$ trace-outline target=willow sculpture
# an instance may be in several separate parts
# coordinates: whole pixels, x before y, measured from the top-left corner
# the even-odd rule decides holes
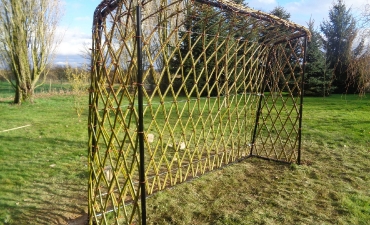
[[[270,15],[226,0],[197,0],[193,1],[177,0],[149,0],[145,1],[119,0],[105,0],[97,8],[94,15],[89,125],[89,224],[146,224],[145,196],[237,161],[250,157],[260,157],[278,161],[300,163],[301,140],[302,100],[306,42],[310,35],[305,28]]]

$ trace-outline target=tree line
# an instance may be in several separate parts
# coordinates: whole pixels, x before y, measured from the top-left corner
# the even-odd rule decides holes
[[[336,0],[329,11],[328,19],[321,23],[318,31],[314,27],[314,21],[311,19],[308,23],[308,27],[312,34],[312,39],[308,46],[307,59],[307,72],[306,77],[307,89],[306,93],[314,95],[328,95],[332,93],[358,93],[362,94],[369,88],[370,82],[370,72],[367,70],[369,65],[370,51],[369,45],[366,45],[366,36],[359,25],[362,21],[357,21],[349,8],[345,4],[343,0]],[[369,12],[364,12],[365,18]]]
[[[335,93],[343,94],[348,93],[357,93],[361,95],[370,91],[370,46],[366,42],[366,37],[368,34],[364,28],[369,25],[370,13],[368,6],[363,12],[362,19],[357,21],[352,13],[351,8],[348,8],[343,0],[338,0],[333,2],[332,6],[328,13],[328,19],[321,22],[318,29],[315,28],[315,22],[311,17],[307,24],[308,28],[311,33],[311,39],[308,43],[305,77],[305,95],[318,96],[326,96]],[[276,7],[271,13],[284,19],[289,20],[291,15],[282,7]]]
[[[348,8],[343,0],[336,0],[332,5],[328,13],[328,19],[323,21],[319,25],[319,29],[316,29],[314,20],[310,19],[307,23],[308,28],[312,35],[307,47],[305,78],[305,96],[325,96],[335,93],[345,94],[346,93],[357,93],[361,95],[370,90],[370,47],[366,42],[367,33],[363,32],[365,27],[369,25],[369,7],[362,13],[365,20],[357,21],[352,13],[351,8]],[[227,36],[229,27],[224,29],[217,27],[219,21],[229,22],[227,18],[221,19],[217,17],[227,17],[227,15],[217,14],[217,9],[207,7],[195,6],[192,11],[188,11],[188,18],[185,22],[185,30],[193,30],[188,42],[184,41],[180,47],[174,55],[170,64],[170,72],[175,75],[180,72],[187,78],[183,79],[174,79],[172,83],[176,87],[188,90],[197,85],[199,90],[209,82],[213,83],[217,81],[219,83],[226,79],[214,72],[210,77],[209,73],[215,66],[216,62],[212,60],[208,60],[206,64],[200,59],[194,65],[194,59],[198,59],[204,55],[210,56],[216,52],[226,52],[225,47],[218,48],[214,47],[203,49],[202,45],[208,46],[214,36]],[[237,36],[257,40],[261,40],[264,36],[268,36],[268,30],[264,33],[250,35],[248,28],[235,34]],[[283,7],[277,6],[268,13],[289,21],[291,16]],[[207,92],[203,92],[203,95],[218,95],[217,90],[212,88]],[[170,82],[170,76],[165,76],[167,79],[162,80],[163,88],[166,88]],[[208,33],[203,42],[197,41],[204,31]],[[191,74],[204,74],[195,81]],[[190,50],[192,58],[186,56]],[[192,41],[196,45],[189,45]],[[198,23],[199,20],[207,22]],[[234,1],[240,4],[242,1]],[[238,29],[236,26],[230,29]],[[197,15],[192,17],[192,13]],[[188,35],[186,32],[182,35]],[[181,84],[185,81],[185,85]],[[185,58],[185,60],[179,60]]]
[[[332,93],[364,93],[370,87],[370,74],[369,70],[370,54],[366,33],[362,33],[365,27],[369,25],[370,17],[370,9],[365,6],[361,22],[357,21],[343,0],[335,0],[328,13],[328,19],[320,23],[319,29],[315,29],[315,21],[311,19],[306,23],[312,35],[311,40],[308,44],[306,72],[305,77],[306,95],[326,96]],[[61,16],[61,4],[59,0],[0,0],[0,58],[2,63],[0,75],[14,87],[15,92],[14,103],[20,104],[24,101],[32,101],[34,89],[46,79],[55,49],[56,43],[60,42],[56,36],[56,29]],[[183,62],[175,61],[183,56],[191,49],[193,57],[197,57],[202,46],[187,46],[186,41],[171,60],[171,67],[168,72],[176,73],[179,64],[183,65],[184,74],[194,66],[188,59]],[[277,6],[269,13],[286,20],[290,20],[290,14],[283,7]],[[216,32],[217,18],[208,18],[207,31],[211,34]],[[213,13],[208,11],[212,8],[195,8],[197,15],[196,19],[202,19],[201,16],[208,16]],[[195,70],[212,70],[214,62],[210,61],[207,65],[197,64]],[[253,38],[253,34],[249,33],[247,27],[245,30],[240,29],[240,37]],[[194,24],[190,15],[184,25],[190,27]],[[195,83],[188,79],[189,83],[184,86],[191,88]],[[200,79],[196,85],[204,85],[205,80]],[[220,76],[207,79],[209,80],[216,79],[220,80],[225,79]],[[236,3],[245,4],[242,0],[232,0]],[[164,79],[162,83],[164,88],[169,81]],[[213,49],[209,48],[207,54],[212,54]],[[58,68],[54,68],[53,74],[57,74]],[[201,27],[191,27],[195,29],[205,30]],[[216,51],[226,51],[223,47]],[[227,29],[221,30],[227,35]],[[191,37],[194,41],[197,37]],[[193,35],[197,35],[195,31]]]

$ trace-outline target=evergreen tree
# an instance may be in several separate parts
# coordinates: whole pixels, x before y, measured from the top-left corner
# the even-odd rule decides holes
[[[324,52],[322,51],[323,43],[322,38],[320,34],[314,27],[314,20],[310,19],[307,25],[312,35],[311,40],[308,44],[307,49],[306,61],[305,82],[306,82],[305,89],[305,95],[321,96],[325,96],[331,93],[331,89],[329,88],[330,78],[330,73],[326,67],[325,56]]]
[[[354,90],[348,89],[347,82],[347,72],[348,66],[350,59],[352,46],[357,32],[356,25],[356,21],[351,13],[351,9],[348,9],[342,0],[337,0],[337,2],[334,2],[332,7],[329,12],[329,21],[323,21],[320,28],[324,36],[323,45],[326,52],[326,58],[329,68],[333,70],[333,81],[332,85],[337,88],[334,92],[341,93]]]
[[[216,55],[220,55],[224,52],[225,46],[219,47],[218,45],[221,41],[214,41],[215,36],[223,37],[228,35],[226,29],[220,28],[221,24],[219,21],[224,19],[218,9],[202,4],[194,3],[194,6],[188,12],[184,27],[186,30],[180,33],[180,37],[183,41],[179,49],[177,49],[170,63],[170,75],[168,76],[168,82],[162,83],[163,90],[167,85],[165,83],[172,84],[175,92],[179,92],[180,91],[192,95],[198,95],[194,90],[194,86],[202,93],[198,93],[202,96],[213,96],[218,95],[218,88],[213,85],[216,81],[222,86],[223,78],[219,79],[221,72],[216,69],[223,67],[218,64],[219,60]],[[213,55],[212,59],[208,58]]]
[[[293,40],[289,42],[291,43],[286,42],[285,46],[274,53],[275,55],[273,58],[274,62],[271,64],[282,66],[283,66],[283,74],[279,73],[276,67],[274,73],[274,78],[270,78],[276,83],[270,83],[272,90],[269,90],[273,92],[278,92],[277,88],[284,89],[288,88],[292,89],[293,87],[286,86],[286,82],[292,79],[291,73],[292,73],[290,66],[284,60],[285,56],[290,58],[290,65],[298,59],[293,56],[296,55],[291,53],[296,52],[299,54],[298,52],[302,50],[296,46],[297,40]],[[269,12],[271,14],[285,20],[289,21],[291,15],[285,8],[281,6],[277,6]],[[285,33],[287,34],[292,32],[288,29],[281,29],[280,34]]]
[[[289,20],[291,15],[290,14],[290,13],[285,10],[284,7],[280,6],[276,6],[271,12],[270,10],[270,14],[274,15],[282,19],[290,21]]]
[[[235,63],[242,58],[248,58],[253,51],[251,49],[247,54],[242,50],[249,47],[243,47],[253,45],[253,40],[258,40],[261,35],[254,28],[254,20],[243,20],[240,15],[225,11],[215,7],[210,7],[204,4],[195,3],[187,13],[184,25],[184,29],[180,32],[179,38],[182,42],[180,48],[176,49],[170,62],[169,73],[162,78],[161,87],[163,93],[171,84],[174,92],[177,93],[181,92],[195,96],[194,88],[196,86],[201,96],[217,96],[231,93],[231,88],[233,82],[241,83],[248,79],[248,73],[243,74],[242,71],[248,71],[249,64],[235,66]],[[238,0],[233,1],[240,4],[244,1]]]

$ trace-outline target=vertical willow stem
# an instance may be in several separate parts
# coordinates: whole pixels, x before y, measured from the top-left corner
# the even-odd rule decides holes
[[[142,91],[143,86],[142,81],[143,77],[142,52],[142,39],[141,34],[142,36],[141,27],[141,7],[137,5],[136,9],[137,13],[137,29],[136,33],[138,65],[137,83],[138,87],[138,112],[139,116],[138,127],[138,133],[140,153],[140,168],[139,175],[140,183],[142,216],[142,225],[146,225],[146,200],[145,179],[145,164],[144,159],[145,161],[144,142],[144,134],[143,111],[143,89]]]
[[[300,100],[299,117],[299,121],[298,140],[298,151],[297,164],[301,164],[301,146],[302,128],[302,122],[303,104],[304,89],[305,71],[306,64],[307,48],[307,36],[305,36],[304,39],[304,47],[303,66],[303,70],[301,80],[301,85]]]

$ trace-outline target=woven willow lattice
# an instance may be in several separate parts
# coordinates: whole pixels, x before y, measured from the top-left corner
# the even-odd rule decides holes
[[[206,0],[187,1],[163,0],[149,0],[141,2],[126,0],[111,0],[102,2],[96,9],[94,21],[89,127],[89,167],[90,171],[89,192],[89,221],[101,224],[140,224],[140,202],[139,165],[145,163],[145,185],[147,195],[247,157],[254,156],[289,162],[300,162],[300,126],[301,122],[305,43],[309,33],[306,29],[273,16],[228,1]],[[138,87],[143,88],[144,102],[143,109],[144,135],[138,135]],[[143,82],[137,83],[138,63],[137,42],[142,42]],[[139,162],[139,136],[145,137],[145,162]],[[135,23],[137,4],[141,5],[142,19],[140,24]],[[139,26],[143,34],[138,38],[136,32]]]

